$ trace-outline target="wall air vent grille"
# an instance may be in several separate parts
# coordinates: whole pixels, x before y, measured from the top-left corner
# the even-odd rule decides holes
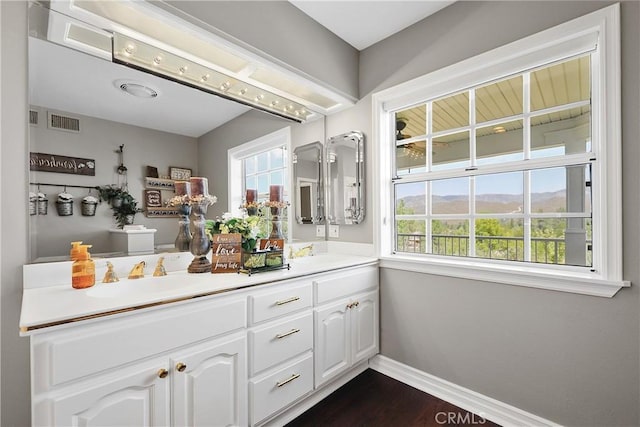
[[[69,117],[54,113],[48,112],[49,116],[48,127],[51,129],[55,129],[69,132],[80,133],[80,120],[76,118]]]
[[[30,110],[29,113],[29,123],[32,125],[37,125],[38,123],[38,111],[32,110]]]

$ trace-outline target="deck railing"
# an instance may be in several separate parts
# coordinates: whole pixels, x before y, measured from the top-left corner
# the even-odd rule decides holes
[[[524,261],[524,238],[495,236],[476,236],[476,257],[495,259]],[[532,237],[531,262],[553,264],[565,264],[565,240],[561,238],[550,238]],[[459,256],[469,256],[469,236],[444,235],[434,234],[432,238],[432,254]],[[397,251],[407,253],[426,253],[426,234],[397,234]],[[586,240],[587,262],[591,259],[591,240]]]

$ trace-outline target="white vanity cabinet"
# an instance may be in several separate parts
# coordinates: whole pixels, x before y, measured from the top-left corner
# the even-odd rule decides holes
[[[250,361],[249,397],[250,401],[250,420],[252,425],[259,423],[309,393],[313,391],[313,306],[312,278],[305,278],[280,285],[268,290],[255,292],[249,297],[250,327],[248,334]]]
[[[169,307],[109,320],[105,319],[86,325],[70,326],[61,330],[34,335],[32,339],[32,372],[33,424],[42,426],[99,425],[165,426],[170,425],[243,425],[247,423],[246,388],[246,298],[222,298]]]
[[[42,324],[30,331],[31,359],[32,423],[38,426],[215,426],[280,425],[319,401],[329,388],[338,387],[367,366],[365,360],[378,352],[378,267],[375,261],[367,260],[364,264],[314,270],[291,277],[284,271],[256,278],[237,275],[199,275],[195,279],[216,283],[221,280],[238,281],[238,288],[147,305],[142,309],[112,305],[112,309],[83,315],[72,321]],[[71,291],[70,297],[82,302],[80,292]]]
[[[378,271],[377,267],[364,267],[339,274],[321,277],[314,281],[314,289],[316,297],[316,307],[314,311],[315,337],[315,384],[316,388],[322,385],[361,361],[376,354],[379,349],[379,320]]]

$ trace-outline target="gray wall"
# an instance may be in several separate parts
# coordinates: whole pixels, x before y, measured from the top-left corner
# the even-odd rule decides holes
[[[257,111],[250,111],[237,118],[209,132],[198,139],[198,169],[202,175],[209,178],[209,191],[218,198],[218,202],[208,209],[207,217],[214,218],[228,211],[228,163],[227,150],[286,127],[291,127],[291,147],[292,151],[298,146],[317,141],[324,142],[324,127],[325,119],[322,118],[309,123],[299,124],[265,113]],[[315,240],[315,225],[300,225],[293,221],[293,238],[300,241]]]
[[[301,71],[325,86],[331,87],[354,100],[358,98],[358,51],[309,17],[287,1],[207,1],[165,1],[172,6],[248,45],[247,48],[269,56],[286,67]]]
[[[592,297],[385,269],[381,269],[381,342],[382,354],[403,363],[562,424],[573,425],[639,425],[640,381],[640,298],[638,201],[639,115],[639,87],[640,3],[622,2],[623,177],[624,278],[633,282],[633,288],[622,290],[612,299]],[[458,2],[408,29],[363,51],[361,57],[361,94],[368,94],[451,64],[600,8],[610,3],[608,2]],[[369,120],[370,109],[365,109],[360,126]],[[499,25],[500,31],[491,30]]]
[[[168,175],[169,166],[190,168],[197,174],[197,139],[193,138],[76,114],[69,114],[81,120],[81,133],[72,133],[48,129],[45,119],[36,126],[30,126],[31,151],[96,159],[96,173],[94,177],[44,172],[31,172],[31,182],[38,182],[90,186],[101,186],[123,182],[116,172],[119,160],[116,150],[124,143],[124,163],[127,168],[128,190],[138,202],[139,207],[144,208],[144,194],[146,170],[147,165],[156,166],[161,175]],[[67,188],[68,192],[74,195],[74,216],[58,216],[55,207],[56,196],[64,188],[42,186],[41,191],[48,194],[49,206],[47,215],[35,215],[30,217],[32,244],[32,258],[67,255],[70,241],[80,240],[93,245],[91,252],[95,254],[114,251],[110,245],[108,229],[117,227],[108,203],[98,205],[95,217],[82,216],[80,212],[80,200],[89,193],[87,189]],[[142,213],[136,215],[135,222],[157,230],[154,236],[156,244],[173,244],[177,234],[177,218],[148,218]],[[40,118],[46,118],[46,108],[30,107],[40,111]],[[162,191],[163,201],[173,196],[172,191]],[[30,191],[38,191],[33,185]]]
[[[640,157],[639,100],[639,3],[622,3],[623,69],[624,276],[635,284],[611,299],[584,296],[382,269],[381,274],[381,344],[384,355],[560,423],[575,425],[639,425],[640,313],[639,229],[637,218],[639,174],[636,163]],[[365,97],[353,108],[307,126],[300,144],[358,129],[371,136],[371,92],[391,86],[602,7],[606,2],[459,2],[360,53],[360,91]],[[0,196],[12,206],[24,206],[20,213],[8,215],[5,201],[1,221],[1,312],[2,319],[1,368],[2,426],[21,426],[29,424],[28,340],[19,338],[17,328],[21,295],[21,265],[27,262],[27,186],[28,176],[27,165],[26,6],[24,2],[1,2],[1,95]],[[244,129],[245,121],[232,122],[199,142],[200,174],[207,176],[226,171],[226,157],[214,154],[215,146],[228,148],[289,125],[267,115],[257,119],[263,123]],[[340,228],[341,241],[372,242],[371,202],[367,202],[368,216],[363,225]],[[226,182],[210,183],[214,195],[226,194]],[[222,199],[213,210],[227,208]],[[370,140],[366,156],[371,166]],[[366,174],[371,183],[371,167]],[[225,136],[234,138],[230,144]]]
[[[0,424],[7,427],[28,425],[30,418],[29,359],[28,339],[18,337],[18,328],[22,290],[22,265],[28,262],[27,243],[28,204],[27,133],[27,49],[26,2],[0,2],[1,13],[0,34],[1,99],[0,110],[0,158],[1,162],[0,177],[0,197],[2,201],[1,236],[2,256],[0,260],[1,266],[1,367],[0,374],[2,403]]]

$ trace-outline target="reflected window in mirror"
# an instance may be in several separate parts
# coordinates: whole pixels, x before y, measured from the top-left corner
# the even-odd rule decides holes
[[[261,215],[269,219],[269,210],[262,205],[270,200],[270,186],[283,186],[283,202],[290,202],[291,198],[290,184],[291,180],[290,154],[290,129],[286,128],[281,130],[233,148],[228,151],[229,165],[229,204],[228,211],[235,215],[254,214]],[[282,229],[285,239],[289,240],[291,227],[289,219],[292,215],[289,208],[284,210]],[[269,234],[271,225],[270,221],[263,221],[264,233]],[[252,209],[257,206],[256,210]]]
[[[294,151],[292,159],[294,183],[294,195],[293,209],[295,209],[296,221],[300,224],[324,224],[324,208],[323,145],[319,142],[316,142],[297,147]]]

